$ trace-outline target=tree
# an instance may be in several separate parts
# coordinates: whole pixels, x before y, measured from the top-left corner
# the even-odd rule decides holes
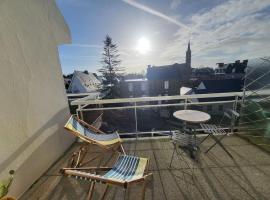
[[[117,45],[113,43],[112,38],[108,35],[106,35],[106,37],[104,41],[104,46],[102,56],[102,62],[101,60],[102,66],[100,70],[99,68],[99,72],[102,74],[102,84],[100,88],[100,92],[102,92],[105,96],[105,98],[116,98],[120,96],[119,93],[119,81],[122,76],[122,71],[123,73],[124,69],[120,67],[120,61],[118,52]]]

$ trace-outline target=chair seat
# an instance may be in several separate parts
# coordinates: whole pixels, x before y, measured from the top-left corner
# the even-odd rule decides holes
[[[227,134],[225,130],[223,130],[225,129],[221,127],[214,124],[201,124],[201,126],[204,130],[206,133],[217,135],[223,135]]]
[[[142,158],[134,156],[126,155],[120,155],[116,163],[113,168],[104,175],[102,177],[106,179],[115,180],[113,181],[128,182],[143,177],[144,173],[147,163],[148,158]]]

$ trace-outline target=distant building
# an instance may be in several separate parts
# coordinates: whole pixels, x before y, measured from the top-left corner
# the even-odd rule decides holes
[[[197,88],[194,88],[192,94],[202,94],[219,93],[240,92],[242,91],[244,83],[244,79],[214,79],[210,80],[204,80],[199,84]],[[232,103],[227,103],[225,104],[220,104],[202,105],[200,106],[201,110],[205,111],[212,114],[218,114],[218,113],[222,114],[226,108],[232,108]],[[218,97],[216,98],[210,98],[194,99],[191,101],[196,102],[202,102],[221,101],[234,100],[234,97]]]
[[[97,95],[97,96],[99,95],[98,88],[101,83],[99,79],[92,73],[87,73],[89,74],[79,71],[74,71],[72,78],[67,91],[69,93],[92,93]]]
[[[183,86],[188,86],[191,75],[191,56],[190,41],[188,44],[188,48],[186,52],[186,62],[181,64],[176,63],[171,65],[159,66],[148,66],[147,71],[147,76],[149,88],[149,95],[152,96],[160,96],[160,95],[164,96],[179,95],[179,89]]]
[[[215,70],[215,75],[226,75],[239,76],[243,76],[245,74],[245,70],[247,66],[248,62],[248,60],[243,60],[243,62],[240,62],[240,60],[236,60],[235,63],[226,63],[228,64],[221,63],[217,63],[217,68]]]
[[[140,97],[149,96],[148,84],[148,80],[145,78],[142,78],[138,79],[128,79],[121,81],[120,85],[121,97],[123,98],[127,98]]]

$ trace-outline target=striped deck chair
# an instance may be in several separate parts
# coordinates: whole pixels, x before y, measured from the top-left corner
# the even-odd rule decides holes
[[[91,183],[87,199],[92,199],[95,183],[98,182],[106,185],[104,192],[101,197],[101,199],[104,199],[108,190],[109,185],[113,185],[122,187],[126,189],[131,185],[137,183],[143,183],[142,194],[142,200],[145,196],[145,192],[146,182],[149,179],[147,178],[152,176],[152,173],[148,173],[149,159],[128,155],[120,155],[114,166],[112,168],[104,167],[96,167],[74,168],[64,168],[59,171],[66,176],[88,181]],[[102,172],[99,175],[98,172]]]
[[[90,162],[91,161],[99,157],[100,156],[96,156],[90,160],[84,163],[83,162],[84,159],[88,151],[89,144],[93,144],[98,146],[105,151],[109,152],[110,151],[117,152],[117,151],[122,153],[125,154],[125,152],[122,146],[122,141],[117,132],[111,133],[112,134],[107,134],[96,128],[95,127],[88,124],[74,115],[72,115],[67,122],[64,127],[75,136],[81,139],[83,142],[78,151],[73,154],[71,159],[70,162],[70,166],[73,167],[78,167]],[[104,154],[104,152],[101,153]]]

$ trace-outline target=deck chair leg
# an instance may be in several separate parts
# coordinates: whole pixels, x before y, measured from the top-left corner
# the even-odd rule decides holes
[[[93,195],[95,184],[95,182],[91,182],[90,188],[88,194],[87,200],[91,200]]]
[[[81,158],[78,165],[79,167],[83,165],[82,164],[88,152],[88,146],[84,146],[86,147],[83,147]]]
[[[110,185],[106,185],[106,187],[104,191],[102,196],[101,196],[100,200],[104,200],[106,196],[109,186]]]
[[[145,198],[146,182],[146,179],[143,183],[142,194],[142,198],[140,199],[144,200]]]
[[[173,153],[171,157],[170,165],[169,166],[171,167],[173,159],[176,149],[176,145],[174,143],[174,148]]]

